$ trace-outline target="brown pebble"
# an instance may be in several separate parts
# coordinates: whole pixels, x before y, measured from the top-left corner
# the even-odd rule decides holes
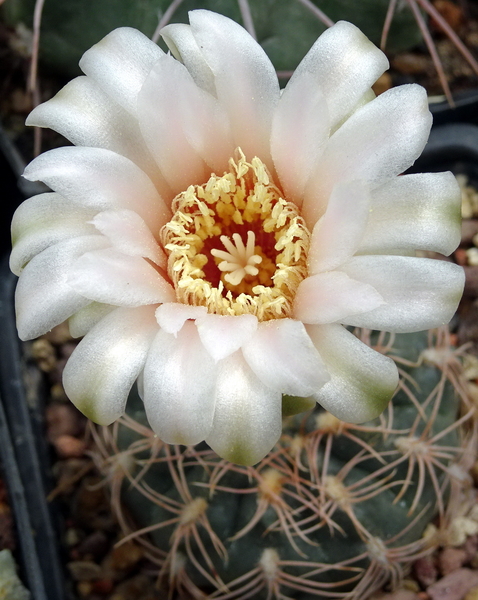
[[[478,219],[463,219],[461,227],[461,246],[471,245],[474,237],[478,232]]]
[[[442,575],[446,575],[462,567],[466,563],[467,559],[467,552],[460,548],[456,548],[448,547],[443,549],[440,553],[438,557],[438,562]]]
[[[374,92],[377,96],[383,93],[391,88],[393,84],[391,75],[387,72],[383,73],[373,85],[372,88]]]
[[[427,587],[433,584],[437,579],[438,575],[438,571],[435,562],[434,558],[431,556],[426,556],[416,560],[413,567],[414,573],[416,577],[419,582],[423,587]]]
[[[447,575],[427,588],[427,592],[432,600],[463,600],[466,594],[475,587],[478,586],[478,571],[465,568],[461,568]]]
[[[434,0],[433,4],[435,8],[450,27],[456,31],[458,31],[463,22],[464,16],[461,7],[449,0]],[[442,31],[442,27],[436,20],[432,18],[431,21],[432,26],[439,31]]]
[[[101,560],[105,555],[109,549],[109,539],[103,531],[95,531],[82,540],[75,550],[84,558],[88,557],[94,560]]]
[[[465,274],[465,286],[464,295],[474,297],[474,298],[478,296],[478,266],[464,266]]]
[[[476,556],[478,552],[478,535],[475,534],[468,537],[462,548],[466,552],[467,556],[466,563],[472,561]]]
[[[111,557],[111,562],[110,564],[111,568],[117,571],[127,571],[134,567],[143,557],[143,552],[142,548],[133,542],[131,541],[115,547],[112,552]]]
[[[111,579],[107,578],[102,578],[92,583],[91,590],[94,593],[101,594],[99,595],[105,596],[109,594],[113,591],[114,587],[114,583]]]
[[[468,264],[468,259],[467,250],[463,248],[457,248],[454,254],[455,261],[461,266],[464,266]]]
[[[69,435],[61,435],[52,442],[58,455],[62,458],[79,458],[84,455],[86,445],[84,441],[73,436]]]
[[[392,60],[392,67],[404,74],[408,74],[413,75],[427,72],[430,67],[430,58],[427,56],[414,53],[404,53],[399,55]]]
[[[54,345],[59,345],[63,344],[72,340],[72,336],[70,335],[68,323],[64,322],[52,328],[52,330],[45,334],[44,338],[45,338]]]
[[[55,402],[46,407],[47,438],[52,442],[61,435],[77,436],[82,432],[83,422],[81,415],[73,405]]]
[[[101,567],[97,564],[91,561],[72,561],[67,564],[67,567],[72,577],[76,581],[93,581],[98,579],[101,577],[102,573]]]

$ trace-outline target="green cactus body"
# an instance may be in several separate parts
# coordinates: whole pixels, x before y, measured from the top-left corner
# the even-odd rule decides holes
[[[103,430],[101,443],[115,494],[119,495],[140,529],[125,525],[127,536],[145,545],[159,565],[161,582],[172,593],[179,590],[185,597],[227,600],[341,598],[365,598],[385,583],[397,584],[411,561],[433,549],[433,541],[422,537],[426,525],[435,519],[446,521],[452,462],[460,465],[473,432],[472,408],[459,415],[466,403],[460,382],[459,363],[445,339],[441,346],[429,346],[427,332],[395,336],[392,349],[375,340],[374,346],[395,357],[402,371],[401,385],[387,412],[379,419],[361,426],[344,424],[320,409],[285,419],[284,434],[275,449],[255,467],[240,467],[219,459],[205,444],[187,448],[162,444],[147,427],[140,399],[131,398],[129,415],[110,430]]]
[[[112,30],[122,26],[135,27],[151,38],[158,24],[158,20],[168,9],[173,0],[102,0],[99,12],[96,0],[49,0],[43,10],[40,56],[45,64],[68,77],[80,74],[78,63],[83,53]],[[247,0],[258,41],[269,56],[278,71],[292,71],[326,27],[312,11],[296,0]],[[332,20],[347,20],[357,25],[374,43],[379,44],[389,0],[363,0],[359,3],[354,0],[317,0],[313,3]],[[397,9],[388,38],[387,47],[391,52],[409,49],[421,42],[421,34],[409,8]],[[238,0],[184,0],[172,15],[171,22],[188,22],[188,11],[201,8],[218,12],[243,24]],[[14,26],[20,23],[32,28],[35,0],[9,0],[2,8],[5,21]]]

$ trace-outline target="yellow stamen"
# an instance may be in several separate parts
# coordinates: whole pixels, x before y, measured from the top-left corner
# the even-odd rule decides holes
[[[164,227],[161,234],[164,247],[169,254],[168,271],[176,290],[178,301],[187,304],[205,306],[212,313],[227,315],[254,314],[260,321],[290,316],[292,304],[297,287],[307,274],[306,266],[310,235],[295,205],[283,199],[280,190],[274,185],[265,165],[256,157],[249,163],[239,148],[235,159],[230,160],[230,170],[220,177],[214,174],[203,186],[191,186],[173,200],[173,218]]]

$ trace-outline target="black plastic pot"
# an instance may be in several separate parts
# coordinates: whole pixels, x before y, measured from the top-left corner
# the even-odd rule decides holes
[[[4,257],[0,266],[0,461],[8,492],[16,527],[18,542],[18,559],[23,583],[31,592],[32,600],[65,600],[66,595],[59,546],[59,539],[54,512],[47,502],[48,476],[50,465],[47,444],[44,438],[43,415],[44,396],[42,379],[37,369],[26,363],[16,331],[13,299],[16,280],[8,268],[8,253],[10,246],[10,227],[11,217],[17,205],[27,196],[43,189],[26,184],[18,185],[20,174],[23,170],[23,162],[0,128],[0,175],[3,190],[6,194],[1,204],[0,234],[0,248]]]

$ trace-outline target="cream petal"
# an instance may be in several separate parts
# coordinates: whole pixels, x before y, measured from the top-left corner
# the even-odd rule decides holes
[[[330,122],[332,129],[349,115],[375,82],[389,66],[386,56],[354,25],[344,21],[340,21],[323,33],[315,43],[299,65],[291,79],[291,83],[307,74],[312,74],[321,87],[328,104],[330,115]]]
[[[163,330],[170,334],[176,335],[181,329],[187,320],[194,320],[204,315],[207,311],[206,307],[188,305],[176,302],[167,302],[159,306],[156,312],[156,318],[159,325]]]
[[[13,248],[10,258],[10,268],[17,276],[32,258],[47,248],[63,240],[73,237],[95,234],[95,228],[87,222],[94,214],[94,210],[73,205],[57,193],[44,193],[25,200],[17,209],[12,219],[12,242]]]
[[[273,118],[271,138],[271,152],[275,167],[287,198],[300,206],[305,186],[324,149],[325,145],[328,140],[330,129],[327,104],[320,88],[313,76],[305,72],[302,77],[292,80],[286,87],[282,94]]]
[[[64,240],[46,249],[31,259],[22,272],[17,285],[15,297],[17,324],[19,336],[22,340],[34,338],[48,331],[53,327],[59,324],[83,307],[89,304],[90,300],[81,295],[68,284],[67,275],[70,266],[84,253],[107,245],[107,241],[103,236],[95,235],[73,238]]]
[[[340,268],[352,278],[373,286],[386,303],[366,313],[358,314],[342,320],[343,324],[395,332],[413,332],[437,327],[448,323],[455,312],[462,295],[464,284],[464,272],[462,268],[453,263],[433,259],[397,256],[357,256]]]
[[[203,55],[195,39],[190,26],[182,23],[166,25],[161,31],[161,35],[174,57],[185,65],[195,82],[197,86],[214,96],[216,92],[214,76]]]
[[[162,330],[157,335],[150,349],[144,370],[143,383],[143,399],[149,424],[160,439],[168,443],[190,445],[202,442],[211,430],[215,404],[214,393],[216,378],[216,366],[200,341],[195,324],[187,320],[176,337]]]
[[[112,248],[108,248],[97,251],[88,252],[83,255],[68,269],[68,284],[81,295],[97,302],[128,307],[136,307],[147,304],[157,304],[175,299],[175,294],[173,288],[158,272],[152,265],[142,258],[137,256],[128,256]]]
[[[160,193],[167,197],[171,195],[170,191],[148,150],[140,132],[138,120],[124,109],[112,98],[103,91],[96,82],[85,76],[80,76],[70,82],[52,98],[34,108],[25,122],[30,126],[48,127],[58,132],[77,146],[96,147],[108,149],[126,157],[140,167],[151,179]]]
[[[461,192],[455,178],[451,172],[443,173],[425,173],[406,175],[396,178],[373,191],[370,215],[363,239],[358,251],[362,254],[372,254],[421,250],[433,251],[448,255],[456,249],[461,239]]]
[[[330,378],[326,368],[319,354],[312,343],[302,322],[286,318],[261,322],[254,336],[242,346],[242,353],[247,363],[258,378],[268,387],[283,394],[306,397],[317,391]]]
[[[91,221],[95,228],[109,239],[113,247],[126,254],[133,256],[138,256],[150,259],[156,264],[165,269],[167,268],[167,260],[166,255],[141,217],[136,213],[128,209],[118,210],[104,211],[96,215]]]
[[[313,227],[308,260],[309,273],[313,274],[333,270],[351,258],[356,252],[363,238],[370,212],[371,197],[367,187],[361,181],[351,181],[353,182],[338,183],[333,190],[325,213]]]
[[[324,361],[332,378],[313,396],[317,402],[336,417],[346,422],[360,423],[374,419],[382,413],[398,385],[398,370],[393,360],[377,352],[361,342],[352,334],[338,324],[316,326],[308,326],[307,331]]]
[[[112,305],[94,302],[91,303],[79,310],[68,319],[68,324],[70,333],[73,338],[77,338],[85,336],[99,321],[117,307]]]
[[[215,362],[228,356],[237,350],[251,339],[257,329],[258,323],[257,318],[253,315],[246,314],[238,316],[234,316],[211,314],[206,314],[196,318],[196,324],[201,341],[208,352]]]
[[[281,394],[264,385],[255,375],[244,360],[242,353],[238,351],[218,363],[218,373],[215,396],[216,402],[212,428],[205,441],[220,456],[232,462],[243,465],[253,465],[262,459],[273,447],[280,437],[282,424],[281,413]]]
[[[342,272],[332,271],[311,276],[302,281],[298,288],[293,307],[293,314],[296,319],[309,324],[322,324],[340,322],[345,318],[371,310],[384,304],[382,297],[372,286],[352,279]]]
[[[114,100],[135,116],[137,113],[137,96],[149,72],[155,63],[164,53],[158,46],[138,30],[132,28],[125,27],[114,30],[86,52],[80,61],[80,67],[85,74],[97,83]]]
[[[139,120],[143,136],[164,176],[175,194],[185,190],[189,185],[206,181],[212,169],[222,173],[227,167],[228,161],[233,151],[226,114],[215,98],[197,86],[185,66],[170,56],[163,56],[155,65],[145,81],[138,98]]]
[[[205,10],[193,10],[189,15],[192,32],[197,43],[201,50],[206,61],[214,75],[217,98],[228,114],[233,138],[234,146],[239,146],[250,160],[256,155],[272,169],[272,163],[270,157],[270,138],[272,114],[279,99],[280,92],[277,77],[273,66],[263,50],[240,25],[222,15]]]
[[[118,308],[108,314],[96,324],[79,344],[69,359],[63,373],[63,384],[67,395],[79,410],[96,423],[107,425],[113,422],[123,414],[130,389],[144,365],[149,347],[158,328],[154,316],[155,306],[143,306],[136,308]]]
[[[64,147],[49,151],[37,157],[26,168],[23,176],[30,181],[42,181],[69,200],[76,203],[101,210],[116,208],[125,208],[133,210],[141,216],[152,231],[158,231],[170,218],[171,213],[146,174],[128,159],[109,150],[98,148]]]
[[[339,182],[362,180],[370,185],[372,190],[403,172],[412,165],[421,153],[427,141],[432,121],[425,90],[416,84],[412,84],[390,89],[358,110],[332,135],[319,163],[306,189],[302,212],[304,217],[308,223],[314,223],[323,213],[334,186]]]

